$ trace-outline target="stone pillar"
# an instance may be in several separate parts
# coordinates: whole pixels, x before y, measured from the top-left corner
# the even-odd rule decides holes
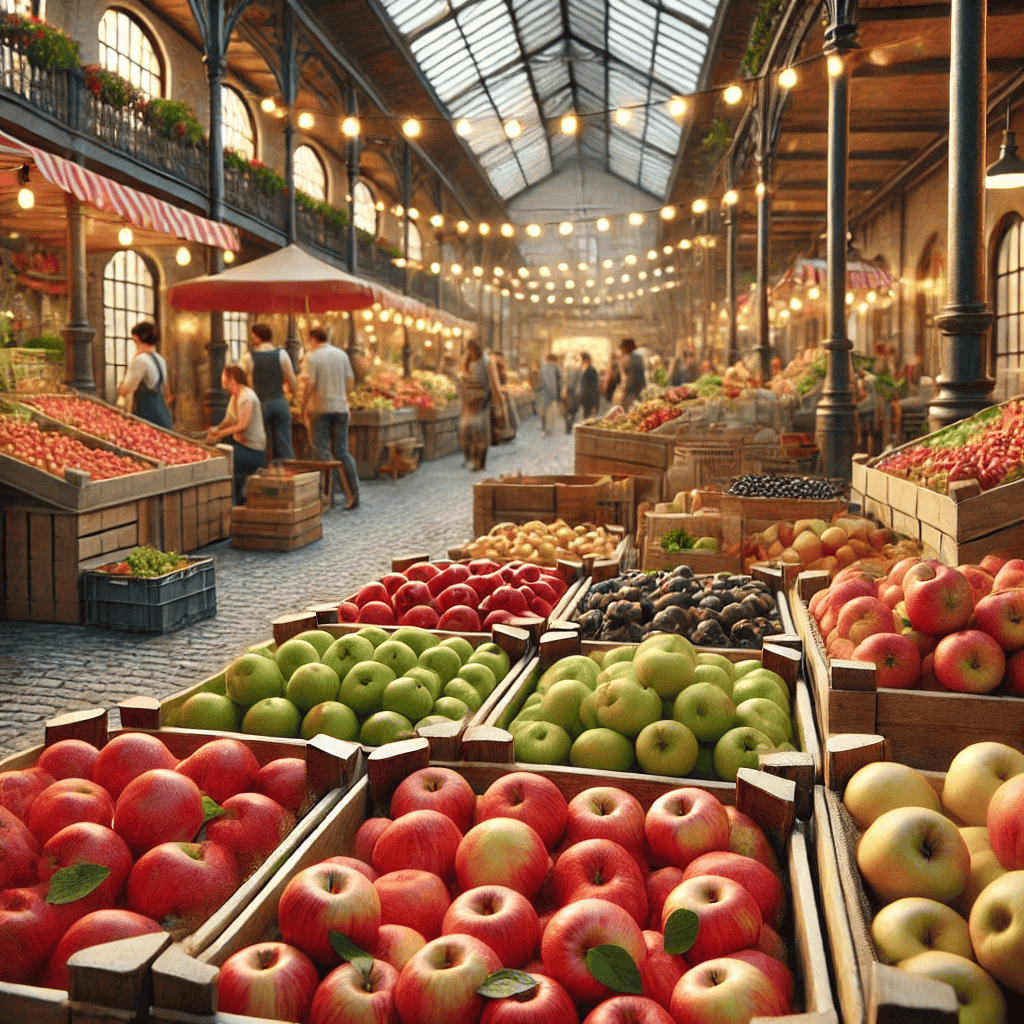
[[[727,340],[727,365],[732,366],[738,358],[737,323],[737,285],[736,280],[737,212],[734,205],[725,204],[726,247],[726,300],[728,309]]]
[[[85,219],[81,202],[71,193],[65,195],[67,214],[67,258],[66,271],[69,319],[64,329],[66,385],[83,392],[96,393],[92,364],[92,343],[95,333],[88,320],[88,286],[86,254]]]

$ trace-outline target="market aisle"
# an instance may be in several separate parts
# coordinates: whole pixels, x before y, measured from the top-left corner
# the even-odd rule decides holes
[[[565,433],[545,438],[535,415],[522,424],[517,439],[509,445],[490,449],[486,472],[473,474],[464,468],[461,453],[422,465],[417,472],[396,482],[385,480],[361,482],[361,509],[349,514],[338,508],[323,515],[324,539],[294,553],[274,554],[234,550],[224,541],[202,551],[217,556],[217,616],[166,637],[128,634],[94,628],[14,622],[0,622],[0,756],[41,740],[44,720],[61,713],[95,706],[112,707],[129,696],[143,694],[163,697],[203,679],[252,644],[268,637],[272,618],[318,603],[338,600],[389,570],[391,554],[422,551],[441,557],[451,544],[471,537],[472,481],[507,473],[572,473],[573,439]]]

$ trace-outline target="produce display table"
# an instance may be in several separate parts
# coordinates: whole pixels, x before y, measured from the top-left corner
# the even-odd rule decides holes
[[[388,460],[389,446],[397,442],[411,440],[419,444],[419,424],[416,408],[384,409],[354,410],[350,414],[349,430],[350,450],[357,464],[360,479],[375,479],[380,475],[381,469]]]
[[[460,446],[458,428],[459,420],[462,414],[462,402],[452,402],[445,409],[417,408],[417,418],[422,438],[423,448],[421,458],[426,461],[432,461],[458,451]]]

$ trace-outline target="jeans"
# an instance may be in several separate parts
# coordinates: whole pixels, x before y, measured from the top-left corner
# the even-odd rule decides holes
[[[245,479],[257,470],[266,467],[265,453],[241,444],[233,438],[230,438],[233,451],[234,505],[241,505],[245,503]]]
[[[357,465],[349,450],[349,412],[321,414],[312,418],[313,442],[321,461],[341,461],[348,481],[353,503],[359,503],[359,485]],[[344,489],[344,483],[339,473],[335,472],[339,487]]]
[[[261,403],[264,424],[267,437],[271,445],[272,459],[284,459],[291,460],[295,458],[291,437],[291,418],[287,400],[283,395],[277,398],[267,400]]]

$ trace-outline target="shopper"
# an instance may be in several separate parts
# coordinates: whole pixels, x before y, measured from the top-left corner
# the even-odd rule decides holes
[[[560,410],[561,388],[561,376],[558,366],[558,357],[553,353],[549,353],[540,368],[539,377],[539,407],[538,411],[542,422],[542,430],[545,435],[550,435],[554,433],[553,423],[557,417]]]
[[[136,346],[136,353],[119,388],[119,404],[133,412],[139,417],[155,425],[169,429],[174,425],[168,406],[174,401],[167,380],[167,368],[165,360],[157,351],[160,342],[159,331],[156,325],[149,321],[143,321],[133,326],[131,334]]]
[[[582,368],[580,379],[580,401],[583,419],[591,418],[597,414],[600,399],[599,380],[597,371],[588,352],[583,352],[580,357]]]
[[[357,465],[349,449],[349,411],[347,393],[354,385],[354,376],[350,361],[345,351],[328,343],[328,335],[324,329],[317,327],[308,332],[310,347],[302,374],[304,389],[302,404],[302,413],[310,427],[311,438],[321,461],[341,461],[344,475],[336,473],[339,484],[348,496],[347,511],[359,506],[360,496]]]
[[[571,433],[573,421],[580,406],[580,392],[581,366],[570,356],[565,363],[565,382],[563,394],[563,409],[566,433]]]
[[[635,341],[631,338],[624,338],[620,344],[620,367],[622,399],[620,403],[625,411],[629,410],[632,405],[638,400],[646,384],[646,376],[643,358],[637,350]]]
[[[467,466],[474,472],[485,468],[488,448],[491,442],[492,417],[496,428],[504,423],[504,410],[497,370],[493,360],[485,355],[476,339],[471,339],[467,343],[460,380],[463,396],[463,411],[459,427],[461,444]]]
[[[294,459],[289,402],[297,393],[297,381],[291,361],[286,351],[274,344],[271,328],[265,324],[255,324],[250,328],[251,351],[244,353],[238,363],[250,375],[252,386],[260,401],[264,426],[270,445],[270,459]]]
[[[245,504],[245,481],[247,477],[265,466],[266,435],[259,398],[249,385],[249,377],[239,365],[230,365],[223,370],[221,381],[222,387],[231,395],[224,419],[221,423],[207,431],[207,441],[212,442],[230,438],[233,449],[234,505]]]

